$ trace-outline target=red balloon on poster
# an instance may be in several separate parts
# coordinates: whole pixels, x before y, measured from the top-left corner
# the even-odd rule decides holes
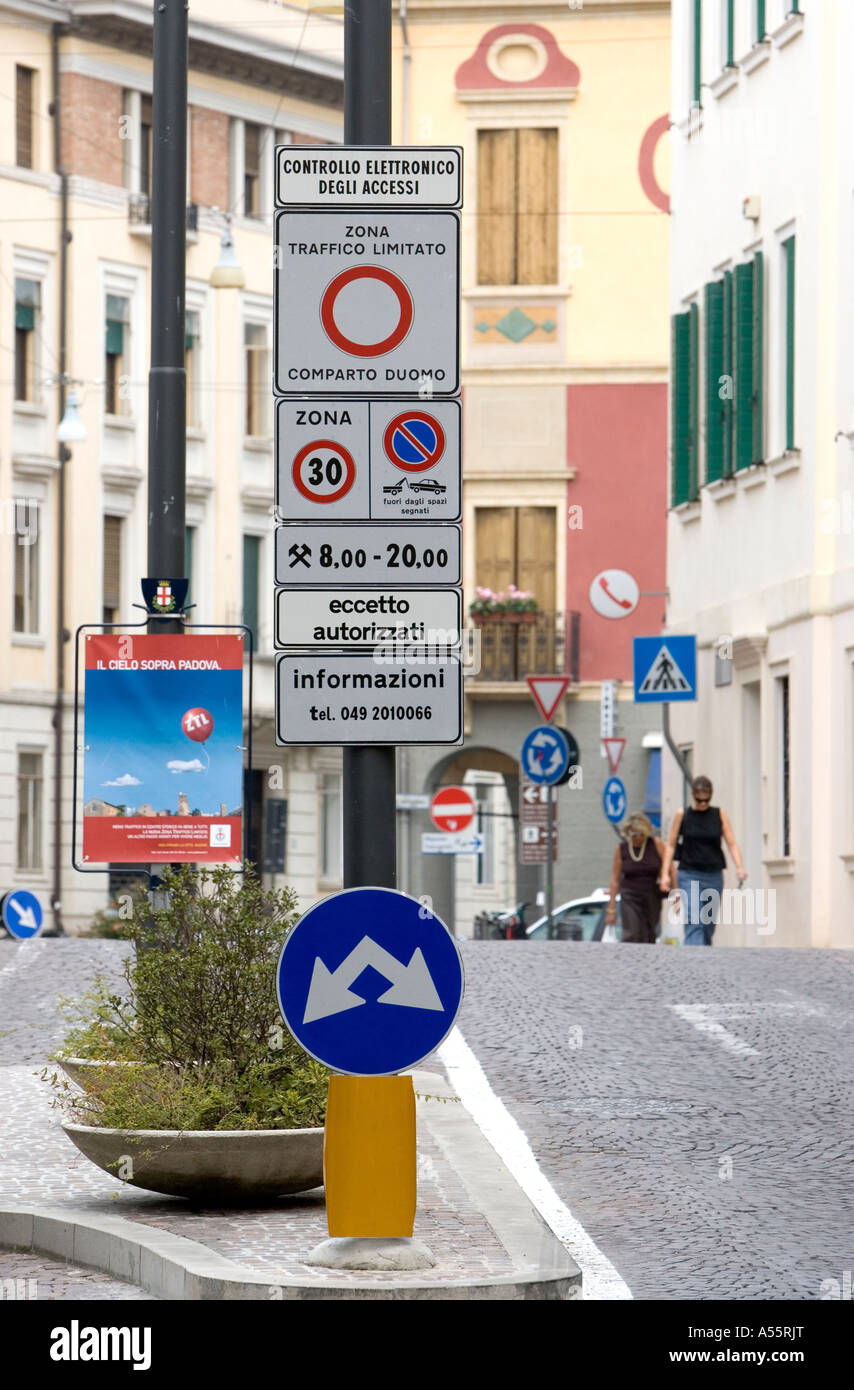
[[[214,724],[212,715],[205,709],[197,707],[186,711],[182,717],[181,724],[183,731],[190,739],[200,742],[205,742],[213,732]]]

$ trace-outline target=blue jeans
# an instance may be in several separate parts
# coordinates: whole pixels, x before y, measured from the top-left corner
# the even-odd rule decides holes
[[[679,868],[678,873],[678,883],[681,899],[684,928],[684,946],[711,946],[715,927],[717,923],[723,886],[723,872],[707,873]]]

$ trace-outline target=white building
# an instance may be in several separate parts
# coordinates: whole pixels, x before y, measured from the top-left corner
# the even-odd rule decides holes
[[[669,630],[698,634],[699,702],[671,707],[676,743],[689,751],[693,772],[709,774],[742,846],[750,885],[775,892],[776,931],[764,935],[751,926],[721,926],[719,939],[734,944],[853,946],[854,934],[854,578],[851,501],[854,484],[854,317],[854,153],[850,139],[853,97],[847,59],[854,43],[854,6],[845,0],[693,0],[673,7],[671,507],[668,536]],[[666,821],[682,802],[682,779],[672,758],[665,758],[664,806]]]

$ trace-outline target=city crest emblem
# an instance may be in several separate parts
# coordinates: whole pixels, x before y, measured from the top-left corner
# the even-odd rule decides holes
[[[189,581],[185,578],[144,578],[142,582],[142,590],[146,608],[149,613],[159,615],[183,612]]]

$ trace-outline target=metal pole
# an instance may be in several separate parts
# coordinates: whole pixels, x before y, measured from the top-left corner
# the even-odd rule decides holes
[[[554,801],[555,791],[553,787],[549,785],[548,792],[547,847],[546,881],[547,915],[547,939],[551,939],[553,910],[554,882],[554,864],[553,857],[554,835]]]
[[[343,874],[345,887],[369,886],[394,887],[396,883],[396,761],[394,748],[376,747],[343,748]],[[344,20],[344,140],[346,144],[381,145],[391,144],[391,0],[346,0]]]
[[[151,362],[149,381],[148,539],[148,575],[179,578],[184,576],[185,556],[186,409],[185,334],[186,178],[188,24],[186,0],[156,0],[154,9],[153,72],[153,117]],[[183,631],[180,619],[153,623],[150,630],[163,633]]]
[[[65,645],[69,638],[65,625],[66,514],[67,468],[72,453],[65,443],[60,443],[58,452],[56,634],[56,693],[53,716],[54,740],[54,826],[52,907],[54,927],[48,935],[65,936],[62,916],[62,786],[64,753]],[[58,394],[58,421],[63,419],[66,408],[68,248],[70,237],[68,222],[68,179],[64,164],[62,139],[59,58],[60,26],[53,25],[52,39],[54,167],[60,181],[59,325],[58,362],[59,371]]]
[[[662,729],[665,740],[669,748],[681,770],[689,785],[691,781],[691,770],[684,756],[675,743],[671,734],[670,723],[669,702],[662,702]]]

